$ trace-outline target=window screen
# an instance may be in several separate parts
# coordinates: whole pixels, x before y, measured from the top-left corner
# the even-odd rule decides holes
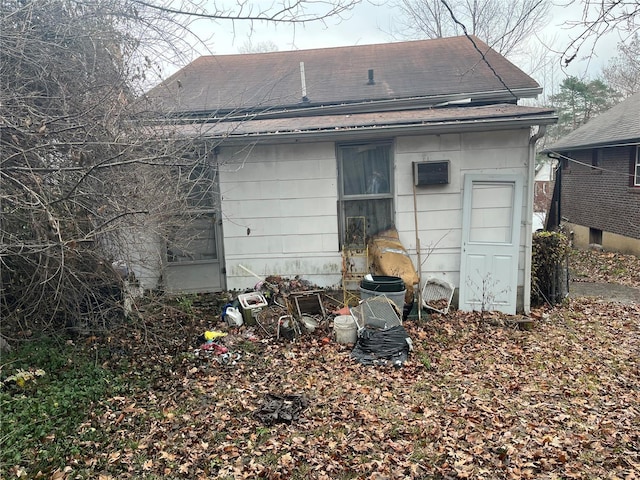
[[[207,260],[215,260],[217,257],[217,250],[215,232],[215,214],[200,214],[189,218],[181,227],[176,227],[172,233],[167,250],[167,260],[170,262],[189,262]]]

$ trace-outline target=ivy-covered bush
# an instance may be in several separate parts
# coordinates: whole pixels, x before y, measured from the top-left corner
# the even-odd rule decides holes
[[[567,282],[568,278],[568,267],[567,262],[570,245],[569,239],[562,232],[550,232],[544,231],[533,234],[532,255],[532,271],[531,306],[538,306],[545,303],[554,304],[560,303],[565,297],[568,292]]]

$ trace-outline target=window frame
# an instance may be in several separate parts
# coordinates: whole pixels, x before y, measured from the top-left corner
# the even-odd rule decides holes
[[[635,161],[633,161],[633,154],[632,157],[632,173],[633,175],[631,179],[632,187],[636,188],[640,188],[640,145],[635,145]]]
[[[339,243],[340,249],[344,248],[347,226],[346,207],[351,202],[358,202],[370,200],[379,200],[386,201],[390,216],[389,221],[389,226],[395,225],[395,185],[394,172],[395,168],[394,157],[394,144],[393,140],[378,140],[374,141],[363,141],[336,143],[336,152],[338,179],[338,211]],[[354,147],[384,147],[388,148],[387,180],[388,184],[388,192],[376,193],[367,193],[345,194],[345,175],[344,154],[346,149]],[[375,232],[365,231],[365,242]]]
[[[188,212],[178,218],[171,233],[166,246],[166,264],[173,265],[198,264],[215,262],[219,261],[219,247],[218,243],[216,223],[218,219],[216,212],[210,211],[205,212],[201,210]],[[176,239],[178,230],[191,235],[187,242],[186,247],[190,246],[194,241],[201,245],[203,242],[212,243],[213,249],[206,252],[202,250],[189,250],[175,245],[171,240]],[[204,221],[209,224],[207,229],[197,227],[198,221]],[[187,258],[191,256],[199,258]]]
[[[165,262],[169,265],[190,265],[220,262],[220,255],[219,232],[217,226],[219,219],[218,171],[216,165],[211,163],[206,156],[198,161],[186,163],[174,165],[174,174],[180,187],[186,187],[183,193],[185,208],[181,215],[176,216],[166,242],[165,255]],[[200,251],[189,251],[173,244],[177,230],[188,231],[190,228],[193,232],[192,239],[184,246],[188,246],[192,241],[203,242],[203,233],[207,232],[208,238],[212,242],[213,251],[204,252]],[[208,229],[197,228],[197,224],[204,219],[210,224]],[[205,188],[199,190],[198,182],[203,180],[207,182]],[[183,259],[190,254],[198,257],[205,256],[208,258]],[[182,255],[171,254],[173,248],[186,254]],[[197,178],[192,183],[191,172],[198,172]],[[181,181],[184,177],[186,181]]]

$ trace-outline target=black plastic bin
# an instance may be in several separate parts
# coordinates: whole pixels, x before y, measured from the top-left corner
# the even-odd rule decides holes
[[[384,293],[391,292],[400,292],[405,290],[405,286],[403,281],[400,277],[390,276],[372,276],[372,280],[362,279],[360,287],[366,290]]]
[[[398,311],[402,314],[404,306],[405,288],[404,282],[400,277],[388,276],[373,276],[372,280],[362,279],[360,286],[360,295],[362,300],[376,296],[384,296],[396,304]]]

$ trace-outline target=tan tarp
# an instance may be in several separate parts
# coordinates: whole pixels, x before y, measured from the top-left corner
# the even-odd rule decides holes
[[[410,257],[407,251],[399,240],[399,236],[397,230],[393,228],[380,233],[373,237],[369,243],[369,257],[373,275],[379,275],[394,276],[402,278],[406,288],[405,299],[405,303],[411,303],[414,298],[414,287],[419,281],[419,277]]]

